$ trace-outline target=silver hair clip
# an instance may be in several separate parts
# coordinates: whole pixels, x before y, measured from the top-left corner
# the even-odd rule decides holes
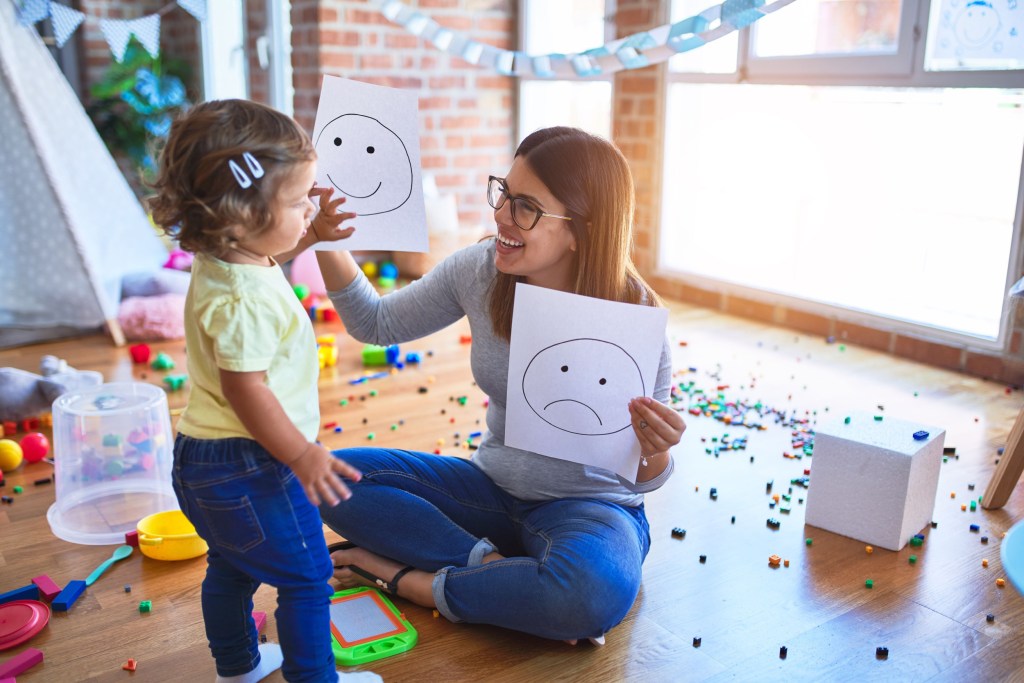
[[[237,163],[233,160],[229,160],[228,164],[231,171],[239,185],[243,189],[247,189],[253,185],[253,180],[261,178],[264,174],[264,170],[256,158],[250,152],[245,152],[241,155],[249,171],[249,174]]]

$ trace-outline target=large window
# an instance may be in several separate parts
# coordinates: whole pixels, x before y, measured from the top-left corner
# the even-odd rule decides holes
[[[519,139],[540,128],[556,125],[575,126],[610,139],[612,82],[609,76],[581,80],[566,81],[522,77],[519,83]],[[520,16],[523,51],[531,55],[566,54],[600,47],[614,38],[614,30],[608,18],[614,12],[612,0],[523,0]]]
[[[713,44],[673,58],[669,65],[663,202],[658,267],[662,273],[758,298],[785,301],[823,312],[841,309],[902,329],[928,328],[935,334],[994,348],[1006,342],[1006,290],[1017,267],[1015,253],[1021,218],[1024,124],[1024,54],[1010,34],[1016,20],[1024,31],[1024,10],[1015,14],[1003,8],[997,29],[986,0],[936,0],[930,7],[915,0],[801,0],[743,30],[729,48]],[[692,0],[674,2],[674,19],[700,11]]]

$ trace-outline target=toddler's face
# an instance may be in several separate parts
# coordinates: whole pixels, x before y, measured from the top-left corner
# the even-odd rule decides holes
[[[316,209],[308,194],[314,183],[316,168],[315,160],[298,164],[289,176],[284,179],[280,186],[272,204],[273,222],[267,230],[257,236],[241,240],[242,245],[248,249],[262,255],[273,256],[289,251],[295,247],[308,228]]]

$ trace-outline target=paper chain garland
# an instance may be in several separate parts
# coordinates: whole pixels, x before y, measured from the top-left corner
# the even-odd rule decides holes
[[[460,33],[445,28],[422,13],[397,0],[372,0],[382,14],[414,35],[430,41],[439,49],[477,66],[492,68],[505,75],[530,76],[559,79],[578,79],[613,73],[625,69],[635,69],[662,62],[674,55],[694,49],[743,28],[789,4],[795,0],[775,0],[767,4],[762,0],[727,0],[686,19],[632,35],[580,53],[531,56],[519,51],[509,51],[472,40]]]
[[[99,19],[100,28],[115,58],[119,63],[123,60],[131,35],[135,36],[154,59],[159,54],[160,16],[168,9],[176,4],[188,12],[201,22],[206,19],[207,0],[179,0],[171,3],[156,13],[132,20]],[[51,0],[25,0],[18,9],[19,23],[24,26],[37,23],[49,17],[52,21],[55,39],[58,47],[62,47],[87,16],[84,13]]]

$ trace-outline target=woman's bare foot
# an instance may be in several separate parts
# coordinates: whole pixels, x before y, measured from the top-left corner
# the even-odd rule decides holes
[[[367,573],[378,577],[385,581],[389,581],[405,566],[393,560],[377,555],[360,547],[353,547],[334,551],[331,555],[332,562],[334,566],[334,577],[343,588],[349,588],[359,586],[379,587],[376,582],[352,571],[349,566],[354,565]]]
[[[349,566],[354,566],[366,573],[388,583],[388,590],[393,590],[390,585],[393,579],[406,567],[397,561],[381,556],[359,547],[336,550],[330,554],[334,568],[334,578],[342,588],[361,586],[368,586],[380,589],[384,587],[375,581],[352,571]],[[396,595],[422,606],[432,608],[436,607],[432,591],[433,573],[414,569],[402,575]]]

